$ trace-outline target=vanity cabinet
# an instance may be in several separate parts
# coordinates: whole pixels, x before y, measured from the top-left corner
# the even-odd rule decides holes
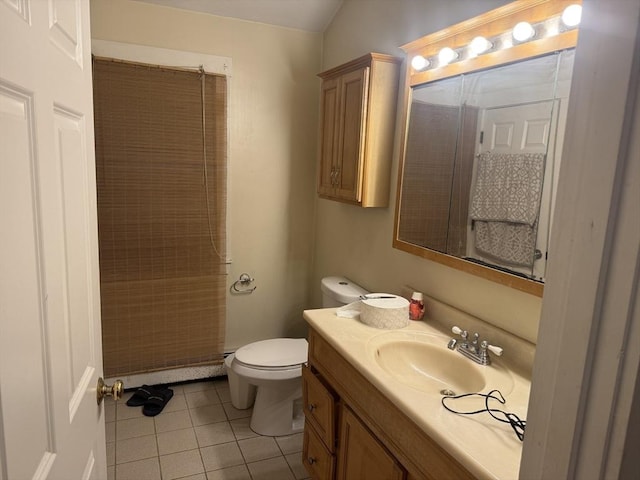
[[[302,461],[313,480],[352,480],[357,479],[378,480],[439,480],[443,479],[470,480],[475,478],[378,390],[332,346],[311,327],[309,333],[309,365],[303,369],[303,399],[306,419],[305,423]]]
[[[404,480],[406,477],[406,473],[396,460],[357,417],[350,408],[345,406],[342,412],[340,428],[340,443],[341,447],[337,479],[342,480],[359,479]]]
[[[321,98],[320,139],[318,192],[320,197],[367,207],[387,207],[389,200],[390,176],[397,101],[400,59],[387,55],[371,53],[318,75],[322,79]]]

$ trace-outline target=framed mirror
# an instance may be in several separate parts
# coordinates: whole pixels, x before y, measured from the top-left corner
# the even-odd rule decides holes
[[[553,209],[554,205],[579,17],[579,2],[559,0],[520,0],[439,32],[424,37],[402,47],[408,55],[405,91],[405,127],[398,183],[394,237],[394,247],[538,296],[542,295]],[[523,21],[530,28],[516,40],[513,27],[525,28]],[[577,12],[578,20],[568,18],[566,12]]]

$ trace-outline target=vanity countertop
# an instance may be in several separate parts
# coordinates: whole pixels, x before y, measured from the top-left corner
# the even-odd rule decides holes
[[[386,371],[376,362],[368,342],[373,338],[391,331],[370,327],[356,319],[337,317],[335,308],[304,311],[304,317],[311,326],[383,394],[420,428],[477,478],[508,480],[517,479],[522,451],[522,443],[517,437],[509,424],[499,422],[486,413],[475,415],[457,415],[446,410],[441,403],[441,395],[427,393],[403,384]],[[507,370],[513,381],[511,390],[503,393],[507,404],[501,405],[494,401],[489,405],[515,414],[525,420],[530,388],[530,380],[510,370],[503,359],[510,356],[506,351],[503,358],[492,357],[494,364],[482,368],[498,368]],[[451,337],[427,321],[413,321],[400,331],[432,334],[441,336],[445,347]],[[455,408],[472,410],[484,407],[484,400],[478,399],[450,400],[448,405]],[[486,393],[493,388],[488,384],[482,392]]]

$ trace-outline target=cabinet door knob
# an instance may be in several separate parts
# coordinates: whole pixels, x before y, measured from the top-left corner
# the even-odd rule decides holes
[[[316,405],[312,403],[308,405],[308,409],[311,413],[312,412],[316,409]]]
[[[311,465],[312,465],[316,463],[316,459],[313,457],[309,456],[307,459],[308,463]]]

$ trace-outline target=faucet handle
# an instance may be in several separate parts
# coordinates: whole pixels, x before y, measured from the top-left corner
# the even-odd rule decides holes
[[[497,356],[502,356],[503,352],[503,348],[501,347],[492,345],[488,345],[487,347],[491,352]]]
[[[483,341],[481,344],[481,348],[484,350],[488,350],[492,352],[494,355],[498,356],[502,356],[503,352],[503,348],[498,346],[490,345],[487,341]]]
[[[453,326],[451,330],[452,330],[453,333],[461,336],[466,339],[467,335],[468,335],[467,331],[463,331],[460,327],[456,326]]]
[[[467,340],[468,334],[467,330],[463,330],[457,326],[453,326],[452,328],[452,332],[457,335],[461,335],[460,336],[462,340],[461,346],[465,348],[468,346]]]

